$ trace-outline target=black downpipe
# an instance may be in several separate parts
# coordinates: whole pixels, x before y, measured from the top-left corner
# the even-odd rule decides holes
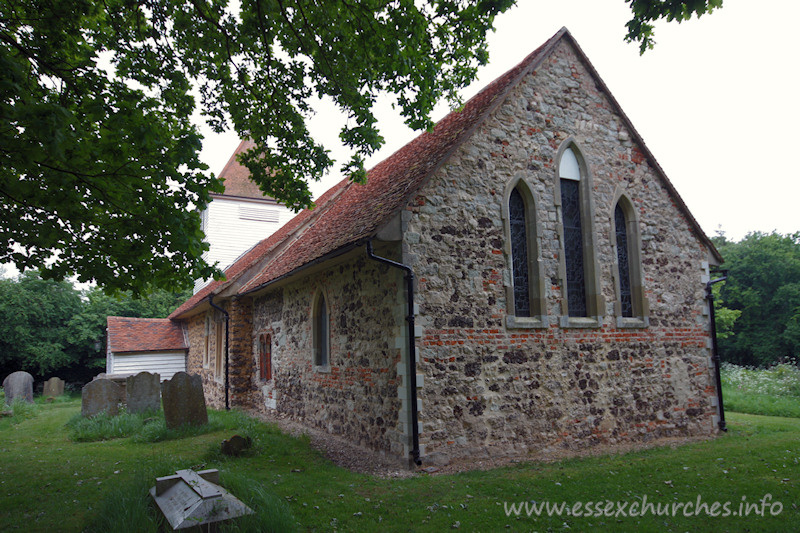
[[[229,361],[228,357],[229,345],[229,313],[213,302],[213,294],[209,294],[209,303],[211,307],[223,313],[225,317],[225,376],[224,380],[225,386],[225,409],[230,411],[229,398],[229,381],[228,377],[229,369]]]
[[[712,288],[713,284],[727,280],[727,271],[722,271],[723,275],[722,277],[708,281],[706,285],[706,297],[709,307],[710,324],[712,340],[712,357],[715,367],[715,374],[717,394],[720,415],[719,428],[722,431],[727,431],[724,412],[720,365],[720,359],[718,351],[716,329],[714,298]]]
[[[371,239],[366,244],[367,254],[369,258],[396,268],[402,269],[405,273],[405,277],[407,293],[407,314],[406,318],[408,331],[409,348],[408,359],[408,374],[409,378],[412,427],[412,448],[411,453],[413,461],[418,466],[422,464],[420,457],[418,422],[416,368],[415,326],[414,303],[414,274],[412,269],[407,265],[374,255]]]

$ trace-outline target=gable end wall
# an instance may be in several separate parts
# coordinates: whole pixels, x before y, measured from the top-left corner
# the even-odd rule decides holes
[[[422,336],[418,343],[424,386],[421,390],[421,440],[427,460],[446,460],[454,456],[544,449],[553,446],[573,448],[666,436],[713,434],[715,391],[711,380],[708,323],[703,297],[708,253],[638,147],[631,142],[632,135],[569,44],[563,40],[533,75],[528,75],[464,145],[459,148],[406,208],[403,258],[417,273]],[[561,328],[562,296],[560,207],[554,193],[556,154],[563,141],[573,137],[585,157],[593,181],[592,202],[597,271],[605,312],[601,328]],[[536,329],[506,328],[507,289],[510,285],[509,255],[500,211],[508,181],[525,178],[535,195],[538,236],[548,327]],[[614,202],[621,191],[629,196],[638,212],[644,293],[649,306],[649,327],[617,329],[612,225]]]

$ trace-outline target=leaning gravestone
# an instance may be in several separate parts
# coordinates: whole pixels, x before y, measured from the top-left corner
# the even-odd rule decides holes
[[[167,428],[172,429],[185,425],[205,425],[208,420],[201,376],[197,375],[190,375],[184,372],[177,372],[172,379],[162,382],[162,397],[165,420]]]
[[[122,390],[117,384],[110,380],[106,379],[96,379],[84,386],[82,390],[82,402],[81,415],[84,417],[92,417],[104,412],[111,416],[116,416],[119,411],[119,404],[122,400]]]
[[[44,383],[43,395],[47,398],[54,398],[63,395],[64,391],[65,382],[57,377],[53,377]]]
[[[133,376],[129,376],[126,380],[127,410],[130,413],[141,413],[149,410],[154,411],[159,411],[161,406],[160,385],[160,375],[157,373],[141,372]]]
[[[33,378],[31,374],[23,371],[18,371],[7,376],[3,383],[3,387],[5,394],[5,401],[9,406],[16,399],[30,403],[33,403]]]

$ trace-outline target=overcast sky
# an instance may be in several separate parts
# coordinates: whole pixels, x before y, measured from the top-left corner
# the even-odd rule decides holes
[[[729,238],[737,240],[750,231],[778,231],[782,233],[799,232],[800,172],[791,161],[799,144],[800,106],[798,99],[800,39],[796,25],[800,17],[800,3],[796,0],[725,0],[723,10],[683,23],[661,23],[656,26],[656,48],[639,57],[637,45],[622,42],[630,12],[624,0],[518,0],[519,4],[495,19],[497,31],[490,36],[490,63],[479,72],[479,77],[463,94],[467,99],[509,69],[565,25],[573,34],[707,234],[712,237],[720,226]],[[367,161],[369,169],[419,134],[406,128],[387,102],[378,107],[381,131],[387,141],[385,148]],[[233,134],[218,136],[207,133],[202,159],[216,172],[220,171],[239,142]],[[333,149],[342,120],[333,110],[324,109],[315,117],[311,130]],[[342,178],[336,172],[312,186],[315,198]],[[346,152],[333,151],[339,166],[346,158]],[[432,118],[439,119],[448,111],[443,105]]]

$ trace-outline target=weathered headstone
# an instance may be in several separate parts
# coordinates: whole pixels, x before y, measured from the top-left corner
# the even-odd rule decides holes
[[[177,372],[171,380],[167,380],[162,383],[162,400],[166,426],[171,429],[186,425],[203,425],[207,423],[208,419],[201,377],[197,375],[190,375],[184,372]]]
[[[160,384],[160,375],[157,373],[141,372],[135,375],[126,378],[127,411],[130,413],[141,413],[147,411],[158,411],[161,407]]]
[[[64,391],[65,382],[57,377],[53,377],[45,382],[43,391],[43,395],[47,398],[52,398],[57,397],[63,395]]]
[[[82,404],[81,413],[83,417],[92,417],[104,412],[111,416],[116,416],[119,411],[119,404],[122,400],[122,390],[117,384],[110,380],[104,379],[96,379],[84,386],[82,390]]]
[[[3,386],[5,394],[5,401],[9,406],[16,399],[30,403],[33,403],[33,378],[31,374],[23,371],[18,371],[8,375],[3,382]]]
[[[188,469],[176,471],[176,475],[156,478],[156,485],[150,489],[150,493],[166,518],[173,530],[182,530],[186,528],[205,531],[217,531],[217,523],[253,513],[253,511],[237,498],[219,485],[219,471],[215,469],[196,472]]]

